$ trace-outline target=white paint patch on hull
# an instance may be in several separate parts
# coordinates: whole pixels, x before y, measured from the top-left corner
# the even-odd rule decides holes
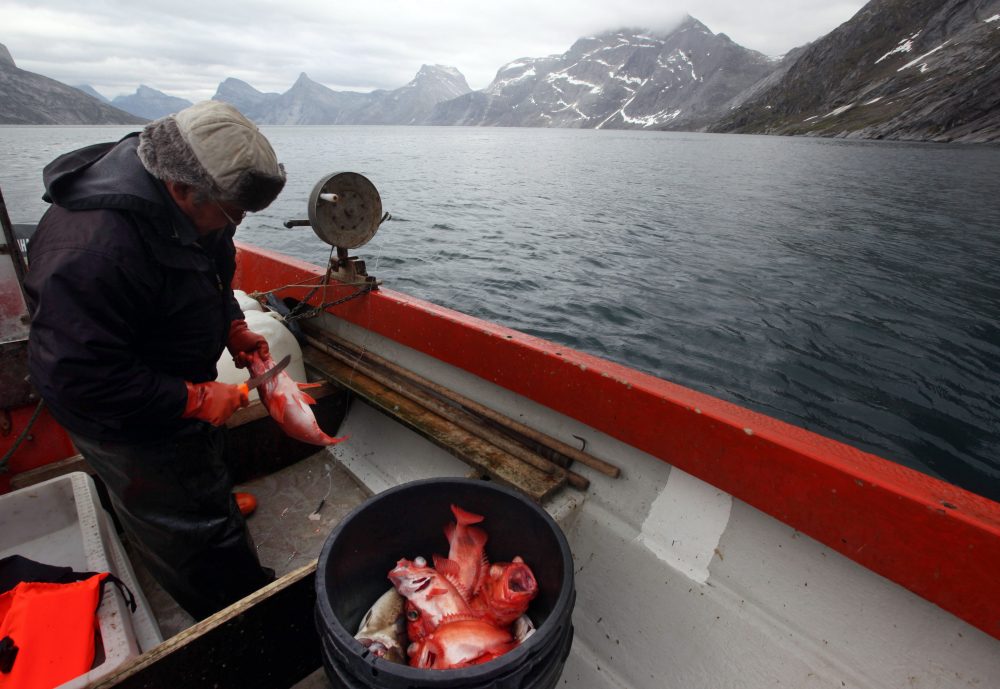
[[[661,560],[698,583],[705,583],[709,577],[709,565],[718,550],[720,540],[728,524],[732,506],[732,496],[674,467],[670,473],[664,489],[653,503],[640,533],[639,540]]]

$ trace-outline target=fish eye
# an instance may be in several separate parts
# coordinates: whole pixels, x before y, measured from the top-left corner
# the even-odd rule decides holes
[[[416,621],[420,616],[420,612],[415,609],[409,609],[406,614],[407,619],[411,621]]]

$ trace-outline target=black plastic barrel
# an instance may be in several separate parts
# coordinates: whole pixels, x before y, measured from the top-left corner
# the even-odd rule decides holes
[[[414,481],[371,497],[349,514],[328,537],[320,554],[316,576],[316,625],[322,640],[324,668],[333,687],[352,689],[408,689],[416,687],[442,687],[472,689],[551,689],[557,685],[573,640],[572,612],[575,601],[572,556],[564,534],[546,511],[518,492],[487,481],[449,478]],[[375,656],[353,637],[364,614],[392,584],[386,576],[400,558],[430,557],[435,553],[447,556],[448,544],[443,532],[445,525],[454,521],[450,504],[485,517],[480,525],[490,535],[485,550],[491,562],[509,562],[519,554],[532,569],[540,590],[527,612],[537,631],[514,649],[489,662],[465,668],[438,670],[413,668]]]

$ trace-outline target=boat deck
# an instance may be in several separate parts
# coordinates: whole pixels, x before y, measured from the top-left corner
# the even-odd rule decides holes
[[[351,510],[369,495],[341,465],[332,454],[336,448],[322,450],[298,462],[273,473],[239,484],[236,489],[253,493],[258,498],[258,509],[246,520],[264,566],[273,568],[279,578],[317,558],[328,534]],[[159,585],[146,570],[140,558],[131,551],[124,540],[138,580],[154,613],[164,639],[170,638],[192,626],[196,622]],[[322,668],[295,685],[295,689],[321,689],[329,686]]]

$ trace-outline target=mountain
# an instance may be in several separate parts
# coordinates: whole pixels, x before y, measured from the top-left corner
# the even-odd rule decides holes
[[[401,88],[370,92],[334,91],[302,74],[286,93],[263,93],[233,77],[220,83],[214,98],[232,103],[259,124],[412,124],[655,129],[945,141],[1000,141],[1000,4],[1000,0],[872,0],[851,19],[819,40],[795,49],[778,61],[740,46],[689,16],[668,33],[628,28],[579,39],[563,54],[521,59],[502,66],[487,89],[472,92],[459,70],[441,65],[423,65],[412,80]],[[75,90],[48,78],[18,69],[6,48],[0,44],[0,123],[136,123],[184,108],[190,103],[141,85],[134,95],[116,98],[110,106],[87,85]]]
[[[110,102],[113,106],[137,116],[152,120],[171,114],[190,106],[192,102],[185,99],[172,96],[144,85],[140,85],[134,94],[117,96]]]
[[[6,47],[0,44],[0,124],[140,124],[145,120],[101,102],[77,89],[49,78],[17,68],[15,63]]]
[[[213,99],[228,102],[254,121],[259,122],[261,113],[266,112],[271,102],[282,97],[276,93],[262,93],[245,82],[235,78],[228,78],[219,84]]]
[[[403,87],[390,91],[380,90],[369,93],[370,101],[353,116],[359,124],[422,124],[427,118],[437,104],[463,95],[471,91],[464,76],[456,68],[440,65],[423,65],[413,80]]]
[[[275,99],[268,100],[262,110],[246,115],[259,124],[288,124],[295,125],[346,124],[345,113],[367,99],[367,95],[357,92],[343,92],[335,91],[310,79],[303,71],[290,89]]]
[[[91,86],[87,84],[80,84],[73,87],[92,97],[104,103],[110,103],[111,101],[97,91]]]
[[[283,94],[263,93],[237,79],[227,79],[220,84],[213,99],[230,102],[258,124],[415,124],[425,121],[435,104],[468,92],[469,88],[463,75],[454,68],[438,65],[423,65],[413,80],[403,87],[391,91],[379,90],[368,93],[348,91],[335,91],[310,79],[305,73],[301,74],[293,86]]]
[[[1000,0],[873,0],[847,22],[805,48],[780,79],[764,88],[711,127],[709,131],[945,141],[1000,141],[1000,35]]]
[[[2,44],[0,44],[0,67],[14,68],[16,65],[8,49]]]
[[[675,30],[659,36],[643,30],[627,29],[579,39],[565,54],[539,58],[523,58],[502,67],[488,88],[436,106],[430,120],[431,124],[619,128],[695,129],[705,126],[725,113],[730,100],[777,68],[777,62],[736,44],[724,34],[715,34],[700,22],[689,15]]]

